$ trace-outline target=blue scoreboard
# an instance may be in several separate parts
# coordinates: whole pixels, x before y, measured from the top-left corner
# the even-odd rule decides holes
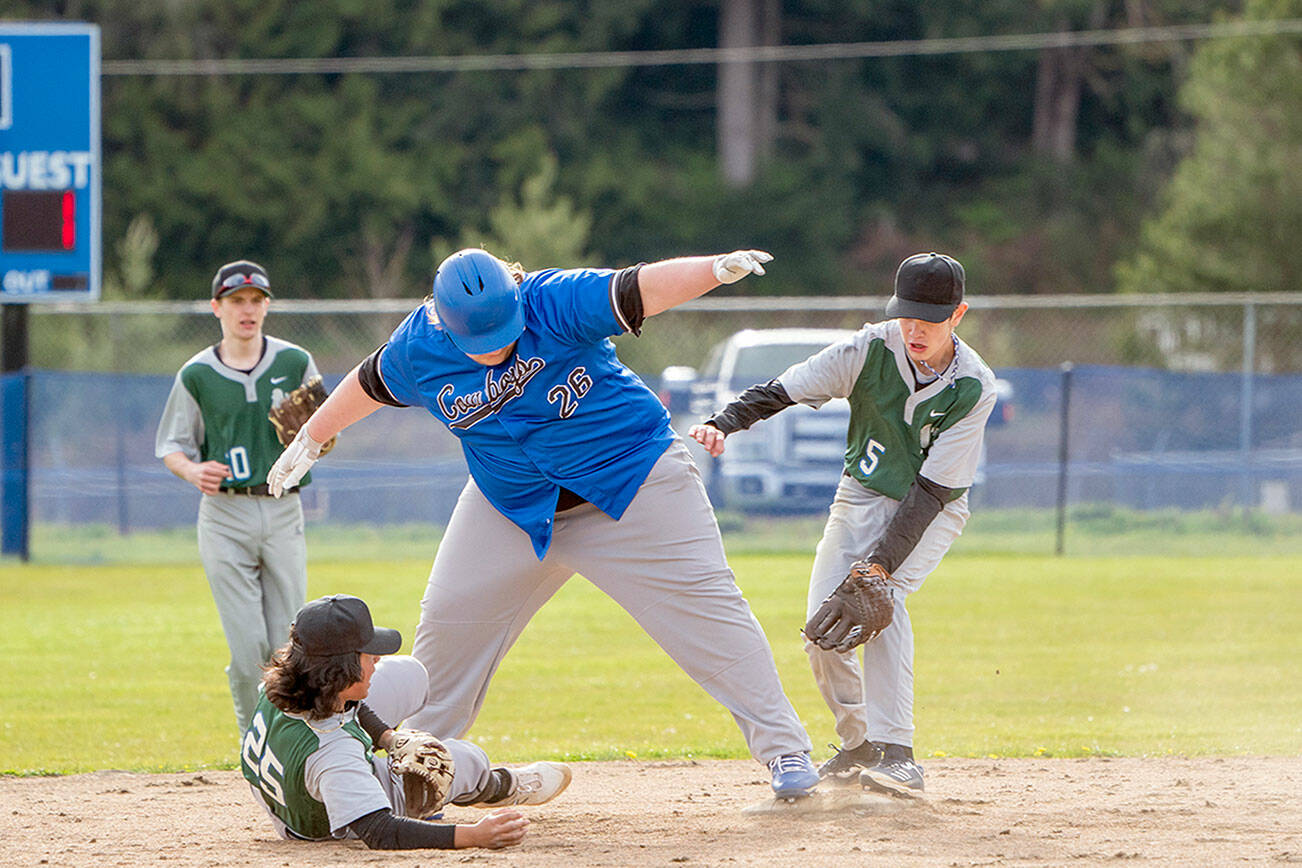
[[[28,23],[0,22],[0,302],[94,300],[99,298],[101,266],[100,35],[97,25],[81,23]]]

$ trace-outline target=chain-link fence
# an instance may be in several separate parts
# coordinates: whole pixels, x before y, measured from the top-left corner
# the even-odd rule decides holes
[[[975,296],[959,333],[994,367],[1056,367],[1062,363],[1136,366],[1170,371],[1237,372],[1245,368],[1265,374],[1302,372],[1302,294],[1198,294],[1175,296]],[[31,359],[36,368],[146,373],[174,373],[196,350],[220,338],[217,322],[206,302],[107,302],[84,306],[34,305],[31,310]],[[699,366],[711,346],[739,329],[781,327],[854,328],[883,314],[885,297],[716,297],[712,295],[650,319],[641,337],[624,336],[616,339],[621,358],[650,383],[669,365]],[[419,299],[320,302],[277,299],[266,322],[266,332],[300,344],[313,352],[322,370],[343,373],[382,342]]]
[[[983,480],[972,496],[986,507],[1050,508],[1063,494],[1071,504],[1102,502],[1137,508],[1239,505],[1279,512],[1297,511],[1302,496],[1302,297],[1256,296],[977,298],[959,330],[1012,388],[1000,424],[990,427]],[[104,303],[76,308],[34,306],[30,311],[30,502],[33,521],[106,524],[122,530],[192,524],[196,492],[171,476],[153,454],[154,433],[173,374],[189,357],[221,336],[207,303]],[[466,474],[455,440],[424,412],[386,408],[348,430],[334,453],[318,467],[306,504],[316,517],[342,521],[444,521]],[[700,366],[713,345],[740,329],[797,326],[853,328],[882,314],[882,298],[747,299],[707,298],[649,320],[641,337],[618,337],[619,355],[655,389],[666,366]],[[265,330],[312,350],[330,386],[379,344],[418,301],[309,303],[276,300]],[[1065,361],[1072,363],[1069,415],[1064,426]]]

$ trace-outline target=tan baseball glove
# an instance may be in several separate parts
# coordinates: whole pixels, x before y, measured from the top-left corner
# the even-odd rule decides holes
[[[824,650],[846,652],[873,639],[892,623],[894,603],[891,587],[894,578],[880,564],[858,561],[853,564],[847,577],[824,601],[808,622],[803,631],[806,638]]]
[[[269,411],[268,418],[276,429],[277,435],[282,445],[287,446],[292,443],[299,430],[328,396],[321,379],[319,375],[311,378],[305,383],[286,395],[284,399]],[[320,455],[325,455],[334,447],[337,438],[331,438],[322,447]]]
[[[450,798],[454,774],[454,762],[451,754],[439,739],[428,733],[415,730],[397,729],[387,752],[391,771],[400,777],[405,796],[406,817],[423,818],[439,811]]]

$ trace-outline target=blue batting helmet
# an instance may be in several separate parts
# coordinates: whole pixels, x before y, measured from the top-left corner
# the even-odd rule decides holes
[[[520,336],[524,328],[523,310],[519,287],[504,263],[484,250],[471,248],[459,251],[443,261],[438,268],[433,283],[433,300],[437,316],[454,344],[464,353],[474,355],[490,353],[508,346]]]

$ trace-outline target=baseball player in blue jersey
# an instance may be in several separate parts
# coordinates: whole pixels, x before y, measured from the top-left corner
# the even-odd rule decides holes
[[[781,686],[769,645],[727,566],[718,527],[698,471],[659,400],[617,357],[609,336],[641,330],[644,319],[751,274],[762,274],[770,254],[751,250],[643,264],[623,269],[547,269],[530,273],[474,248],[451,255],[437,270],[431,298],[410,314],[385,344],[349,374],[276,462],[267,479],[273,494],[287,490],[314,464],[321,443],[384,405],[423,407],[459,438],[470,472],[434,561],[412,650],[429,671],[431,701],[410,723],[443,738],[466,733],[482,707],[491,677],[534,613],[575,573],[581,574],[620,604],[683,669],[732,713],[754,756],[770,768],[775,794],[786,799],[807,795],[819,780],[809,756],[810,742]]]

